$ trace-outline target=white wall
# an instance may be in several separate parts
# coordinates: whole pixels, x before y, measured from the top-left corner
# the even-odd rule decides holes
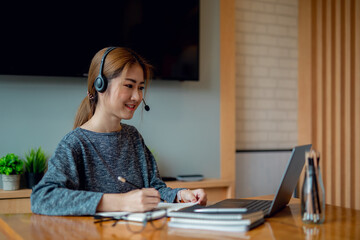
[[[236,118],[236,149],[263,149],[292,148],[297,142],[297,58],[298,54],[297,45],[297,26],[298,0],[236,0],[236,101],[237,105]]]
[[[219,157],[219,35],[219,0],[201,0],[200,18],[200,82],[179,82],[153,81],[147,94],[147,103],[152,107],[150,112],[139,112],[130,123],[135,125],[143,135],[148,146],[156,152],[158,162],[162,175],[171,176],[182,174],[200,173],[208,177],[219,177],[220,162]],[[57,144],[66,133],[71,131],[75,114],[80,102],[86,95],[86,80],[79,78],[12,76],[0,76],[0,156],[13,152],[21,156],[31,147],[41,146],[51,155]]]
[[[237,150],[256,149],[290,149],[297,144],[297,90],[298,52],[297,48],[298,28],[297,18],[298,12],[298,0],[236,0],[236,102],[237,106],[236,115],[236,146]],[[236,154],[236,198],[273,194],[276,192],[291,152],[242,152]]]
[[[158,157],[158,162],[160,170],[164,176],[174,176],[178,174],[189,174],[200,173],[207,177],[220,177],[220,165],[219,116],[220,100],[219,90],[220,86],[219,59],[219,0],[201,0],[200,57],[200,82],[175,82],[153,81],[146,97],[146,102],[152,109],[148,112],[138,112],[131,122],[133,125],[137,126],[143,135],[149,147],[153,149]]]

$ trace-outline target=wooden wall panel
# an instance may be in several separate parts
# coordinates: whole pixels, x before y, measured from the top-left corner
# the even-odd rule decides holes
[[[235,0],[221,0],[220,3],[220,148],[221,170],[221,178],[226,179],[231,181],[230,190],[230,197],[235,197],[235,155],[236,151],[235,142],[235,131],[236,133],[235,124],[235,91],[236,87],[235,82],[235,51],[236,53],[235,44]]]
[[[355,205],[355,209],[360,209],[360,160],[359,162],[360,156],[360,110],[359,112],[360,106],[360,48],[360,44],[355,44],[354,40],[355,55],[354,58],[355,58],[354,63],[355,73],[354,80],[355,78],[354,88],[355,94],[354,92],[355,98],[354,107],[355,111],[354,130],[354,145],[355,151],[354,160],[355,158],[354,167],[354,179]],[[355,9],[354,22],[355,40],[359,41],[360,39],[360,4],[356,3],[356,6],[352,7]]]
[[[321,153],[321,164],[326,194],[326,202],[335,205],[360,209],[360,69],[360,0],[301,0],[299,4],[299,103],[298,113],[299,129],[298,135],[299,144],[312,143],[314,148]]]

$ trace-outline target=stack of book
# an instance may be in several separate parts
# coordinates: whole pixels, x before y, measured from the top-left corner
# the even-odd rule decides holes
[[[198,205],[193,206],[167,213],[170,218],[170,222],[168,224],[169,227],[190,229],[196,229],[233,232],[244,232],[262,224],[264,221],[264,215],[263,211],[248,211],[245,209],[222,208],[220,209],[215,206],[206,207],[202,207]]]

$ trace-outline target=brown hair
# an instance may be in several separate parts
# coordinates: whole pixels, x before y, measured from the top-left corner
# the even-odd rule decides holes
[[[147,63],[142,57],[130,49],[121,47],[118,47],[113,50],[109,52],[105,59],[103,69],[103,76],[110,82],[114,78],[118,77],[125,70],[136,64],[139,64],[143,70],[145,83],[145,89],[146,91],[150,78],[151,78],[152,66]],[[99,73],[100,69],[101,60],[107,48],[104,48],[97,52],[93,58],[89,69],[88,78],[88,94],[82,101],[77,111],[74,123],[73,129],[74,129],[82,125],[86,122],[93,116],[95,112],[98,99],[98,94],[94,86],[94,82],[97,77]]]

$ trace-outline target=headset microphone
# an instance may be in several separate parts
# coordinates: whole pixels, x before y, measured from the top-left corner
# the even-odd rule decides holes
[[[145,106],[144,105],[144,109],[147,111],[150,111],[150,106],[146,104],[145,100],[143,98],[142,100]]]

